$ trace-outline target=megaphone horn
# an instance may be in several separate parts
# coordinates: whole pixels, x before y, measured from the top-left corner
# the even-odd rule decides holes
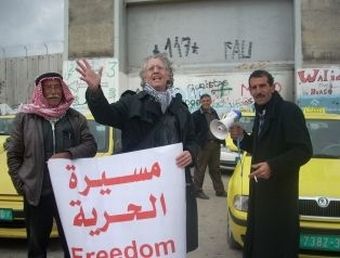
[[[212,120],[210,124],[210,130],[211,132],[217,139],[224,140],[227,136],[229,129],[232,125],[235,122],[239,120],[241,116],[241,112],[237,110],[232,110],[232,111],[228,113],[228,115],[224,118],[220,120],[216,119]]]
[[[211,121],[210,126],[210,130],[213,135],[218,139],[222,140],[225,139],[228,133],[228,128],[223,122],[223,120],[221,120],[215,119]]]

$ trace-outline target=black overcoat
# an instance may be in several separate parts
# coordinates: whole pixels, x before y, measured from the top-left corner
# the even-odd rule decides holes
[[[259,124],[259,116],[256,114],[252,135],[246,135],[241,142],[241,147],[252,154],[252,164],[258,163],[264,161],[268,162],[272,172],[271,178],[267,180],[259,178],[257,183],[251,178],[249,189],[250,195],[248,207],[247,229],[244,253],[244,258],[297,258],[299,242],[299,225],[298,202],[299,172],[300,166],[306,163],[312,157],[312,145],[303,114],[299,107],[293,103],[284,101],[276,91],[267,105],[265,119],[260,133],[258,136]]]
[[[208,133],[210,130],[210,126],[207,121],[205,114],[202,112],[201,108],[192,113],[193,120],[194,122],[197,141],[202,148],[206,145],[208,138]],[[212,113],[215,118],[214,119],[220,120],[220,119],[215,109],[211,108]],[[225,141],[224,140],[220,140],[216,138],[216,141],[220,143],[221,144],[225,145]]]
[[[94,92],[87,90],[86,97],[89,107],[96,121],[100,123],[120,129],[122,136],[122,152],[128,152],[147,148],[161,146],[156,142],[145,142],[145,139],[148,138],[155,127],[164,115],[161,111],[160,104],[155,101],[153,97],[143,91],[139,92],[138,94],[125,96],[115,103],[109,104],[100,88],[98,91]],[[195,160],[199,147],[195,138],[194,126],[191,115],[187,107],[182,101],[182,95],[178,94],[172,100],[167,110],[171,116],[175,118],[177,131],[180,140],[183,144],[183,148],[191,153],[193,160]],[[193,191],[192,180],[189,167],[185,168],[185,175],[187,187],[186,192],[187,214],[187,251],[192,251],[198,247],[198,233],[197,210],[197,206]]]

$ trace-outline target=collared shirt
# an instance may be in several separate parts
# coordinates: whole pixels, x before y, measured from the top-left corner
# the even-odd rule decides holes
[[[260,135],[262,128],[263,125],[265,120],[265,115],[266,111],[267,110],[263,109],[262,113],[257,114],[259,115],[259,122],[258,135]]]

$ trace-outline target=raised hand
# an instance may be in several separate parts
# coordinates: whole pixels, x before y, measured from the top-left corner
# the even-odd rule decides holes
[[[77,65],[76,71],[81,75],[80,79],[86,82],[88,86],[91,90],[97,90],[100,84],[102,75],[103,67],[101,67],[98,73],[95,72],[90,65],[87,60],[83,59],[76,61]]]

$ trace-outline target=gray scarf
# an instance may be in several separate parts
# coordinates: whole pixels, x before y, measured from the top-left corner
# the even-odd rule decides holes
[[[147,83],[146,82],[143,90],[148,94],[154,97],[157,102],[160,103],[163,115],[170,104],[171,101],[173,96],[173,93],[171,89],[167,89],[166,91],[162,92],[156,90],[151,86]]]

